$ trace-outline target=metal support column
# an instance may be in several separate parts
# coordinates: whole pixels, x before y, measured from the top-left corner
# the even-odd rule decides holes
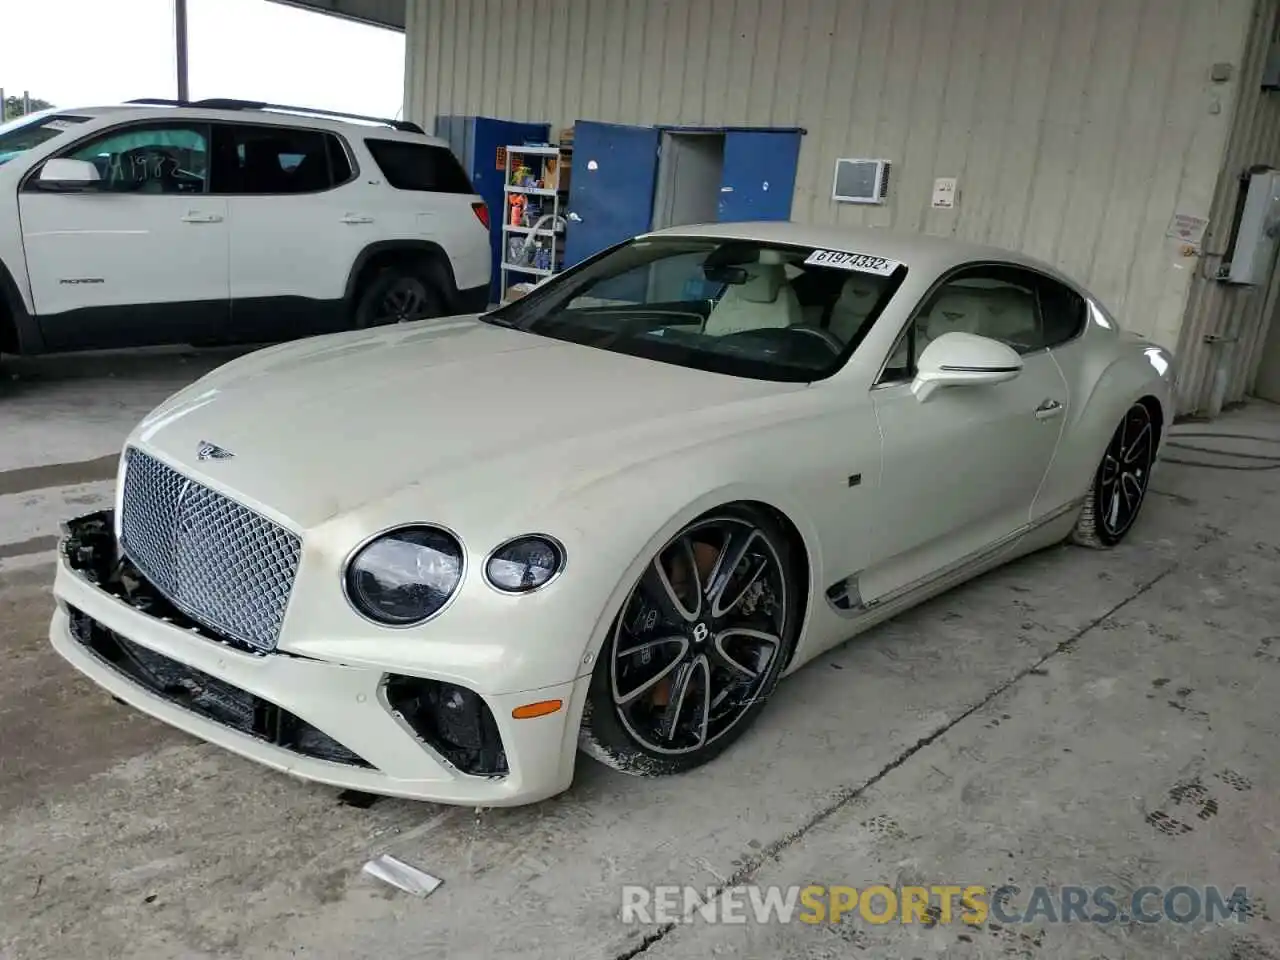
[[[174,0],[174,11],[177,77],[177,99],[184,102],[189,100],[188,67],[187,10],[186,0]]]

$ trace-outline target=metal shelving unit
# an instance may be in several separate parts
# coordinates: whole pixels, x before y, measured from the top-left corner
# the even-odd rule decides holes
[[[506,149],[506,162],[502,229],[501,296],[505,300],[509,287],[516,283],[553,276],[562,268],[564,228],[565,220],[561,213],[567,192],[566,173],[568,168],[567,151],[556,145],[508,145]]]

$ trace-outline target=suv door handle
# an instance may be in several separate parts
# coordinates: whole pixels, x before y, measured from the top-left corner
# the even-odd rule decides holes
[[[181,218],[183,222],[190,223],[215,223],[223,221],[223,217],[217,214],[207,213],[199,213],[194,211],[190,211]]]
[[[1041,402],[1041,404],[1036,408],[1035,415],[1037,419],[1042,420],[1048,419],[1059,415],[1063,412],[1064,408],[1061,402],[1052,398],[1048,398]]]
[[[362,224],[370,224],[374,222],[374,218],[370,217],[353,214],[348,214],[341,218],[341,222],[345,224],[357,225]]]

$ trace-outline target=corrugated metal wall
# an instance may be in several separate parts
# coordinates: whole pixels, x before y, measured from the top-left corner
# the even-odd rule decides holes
[[[1055,263],[1093,288],[1133,328],[1176,347],[1196,260],[1184,258],[1165,232],[1174,213],[1209,216],[1238,83],[1212,84],[1210,66],[1221,60],[1239,65],[1255,0],[407,0],[407,114],[429,126],[438,113],[479,114],[567,125],[578,119],[649,123],[805,126],[793,219],[872,225],[945,234],[1022,249]],[[895,162],[890,201],[875,208],[836,204],[830,198],[834,159],[841,156],[885,157]],[[956,211],[931,209],[932,180],[940,176],[959,177],[960,201]]]
[[[1185,322],[1178,347],[1180,374],[1179,390],[1182,409],[1216,414],[1222,404],[1241,400],[1253,386],[1270,319],[1265,309],[1268,288],[1227,286],[1209,278],[1220,268],[1241,187],[1240,174],[1255,163],[1280,167],[1280,94],[1262,92],[1259,82],[1276,25],[1279,0],[1262,0],[1256,5],[1239,80],[1240,94],[1225,161],[1214,198],[1207,251],[1190,292]],[[1222,338],[1216,343],[1205,343],[1206,336]]]

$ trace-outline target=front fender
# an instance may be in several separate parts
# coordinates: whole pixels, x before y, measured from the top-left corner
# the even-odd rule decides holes
[[[590,674],[612,623],[645,563],[681,526],[710,509],[729,502],[758,500],[783,513],[798,530],[808,558],[810,592],[817,592],[823,572],[815,511],[806,505],[836,481],[845,481],[848,456],[830,442],[832,420],[846,422],[843,411],[826,411],[825,400],[802,391],[769,399],[760,418],[711,413],[675,434],[667,423],[620,429],[612,435],[525,449],[436,475],[329,520],[307,532],[295,596],[286,622],[290,653],[351,662],[369,657],[374,637],[380,663],[406,673],[450,679],[486,694],[504,694],[547,687]],[[381,629],[356,618],[336,588],[347,556],[369,533],[412,521],[436,522],[456,533],[470,557],[463,585],[446,612],[423,625],[402,630]],[[501,595],[485,582],[482,566],[490,550],[515,535],[552,534],[566,547],[566,572],[545,588],[522,596]],[[791,451],[785,456],[761,455],[768,450]]]

